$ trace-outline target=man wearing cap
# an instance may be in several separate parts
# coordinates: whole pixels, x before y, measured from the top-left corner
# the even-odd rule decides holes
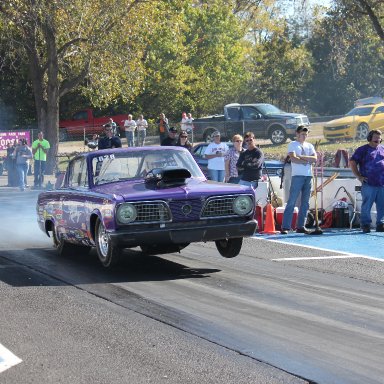
[[[168,133],[168,137],[162,140],[161,145],[162,146],[176,146],[177,144],[177,138],[176,133],[177,135],[177,129],[174,127],[170,127]]]
[[[214,181],[224,182],[225,178],[225,155],[229,149],[226,143],[221,143],[220,138],[221,140],[220,132],[216,131],[212,134],[213,140],[207,147],[204,153],[204,157],[208,160],[208,170],[210,179]]]
[[[300,125],[296,130],[296,140],[290,143],[288,147],[288,154],[291,160],[292,176],[288,201],[285,208],[284,213],[281,232],[283,234],[287,234],[291,227],[291,225],[295,204],[301,192],[300,204],[297,222],[297,226],[296,233],[311,233],[304,226],[309,206],[309,201],[311,192],[312,170],[312,166],[317,160],[317,155],[314,146],[306,141],[309,131],[309,129],[305,126]]]

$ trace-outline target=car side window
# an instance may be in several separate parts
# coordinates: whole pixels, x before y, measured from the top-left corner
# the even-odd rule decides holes
[[[73,120],[87,120],[88,116],[88,115],[87,111],[80,111],[76,113],[73,116]]]
[[[237,107],[231,108],[233,107],[228,107],[227,110],[228,119],[235,121],[239,121],[240,119],[240,115],[239,108]]]
[[[69,187],[74,188],[83,187],[87,187],[88,185],[88,176],[87,171],[86,162],[84,158],[82,158],[72,162],[70,170],[69,182],[68,183]]]
[[[257,119],[258,111],[251,107],[242,107],[243,116],[244,120],[253,120]]]
[[[377,108],[375,112],[375,113],[379,114],[384,112],[384,106],[381,106]]]

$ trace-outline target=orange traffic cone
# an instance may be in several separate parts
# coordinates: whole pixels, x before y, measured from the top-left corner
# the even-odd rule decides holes
[[[276,234],[280,232],[278,231],[276,231],[275,228],[275,223],[274,219],[273,208],[271,204],[269,202],[266,207],[266,215],[265,220],[264,231],[260,233],[265,234]]]

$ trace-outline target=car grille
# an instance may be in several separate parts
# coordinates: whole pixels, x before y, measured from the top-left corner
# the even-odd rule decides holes
[[[205,205],[201,216],[205,218],[211,217],[226,216],[235,215],[233,208],[233,202],[236,196],[230,196],[228,197],[218,197],[212,198],[207,201]]]
[[[296,120],[298,125],[308,125],[310,124],[309,120],[307,116],[300,116],[302,117],[297,117]]]
[[[169,210],[167,206],[164,202],[152,202],[154,203],[146,202],[141,203],[134,203],[137,210],[137,217],[134,223],[162,222],[166,222],[171,220],[171,215]]]
[[[333,131],[346,129],[348,127],[345,125],[341,125],[343,126],[328,127],[324,127],[324,130],[327,131]]]
[[[173,222],[179,222],[188,221],[199,220],[203,202],[201,199],[194,199],[190,200],[180,200],[170,201],[169,204],[170,210],[171,208]]]

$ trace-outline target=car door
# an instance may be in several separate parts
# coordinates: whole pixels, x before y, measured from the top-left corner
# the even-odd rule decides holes
[[[384,127],[384,106],[378,106],[371,116],[371,120],[369,125],[370,129],[370,130],[375,129],[383,129]]]
[[[64,197],[62,204],[66,222],[67,239],[72,242],[86,244],[87,232],[87,207],[86,207],[88,187],[88,175],[86,159],[83,157],[73,161],[70,166],[68,182],[68,192]]]
[[[226,107],[225,112],[225,116],[226,120],[225,124],[224,133],[222,131],[221,134],[222,138],[224,138],[228,140],[232,140],[233,135],[238,134],[244,135],[244,130],[241,112],[241,106],[229,106],[231,107]]]
[[[254,106],[242,106],[242,113],[244,121],[244,128],[245,132],[249,132],[249,131],[254,133],[256,138],[263,138],[267,136],[266,130],[267,128],[267,124],[266,120],[260,111]]]

